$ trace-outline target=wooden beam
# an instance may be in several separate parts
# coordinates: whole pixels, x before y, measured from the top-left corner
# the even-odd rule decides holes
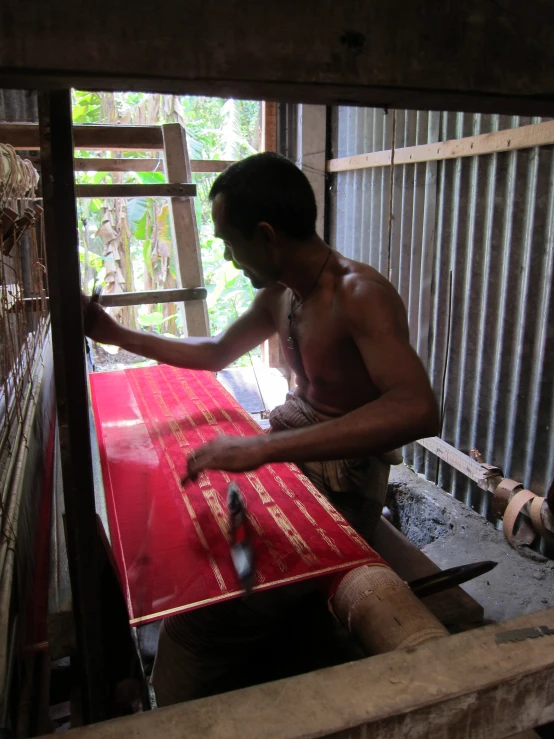
[[[100,298],[100,304],[106,307],[114,307],[177,302],[195,300],[202,300],[206,298],[207,292],[205,288],[178,288],[172,289],[154,290],[128,293],[108,294],[103,294]]]
[[[149,739],[154,736],[176,739],[183,737],[183,726],[188,739],[296,739],[308,737],[371,737],[375,739],[426,739],[439,736],[448,739],[498,739],[554,720],[554,636],[530,637],[538,634],[541,626],[554,630],[554,608],[538,613],[447,637],[415,647],[384,654],[290,678],[106,722],[94,727],[73,730],[74,739]],[[510,633],[520,641],[498,643]]]
[[[54,360],[54,369],[64,497],[65,504],[68,563],[72,589],[78,651],[76,662],[80,676],[84,717],[87,723],[107,718],[107,685],[104,673],[99,564],[92,460],[90,444],[88,396],[81,305],[77,218],[74,182],[70,91],[57,91],[40,95],[40,125],[43,180],[45,236]]]
[[[435,143],[395,149],[394,164],[411,164],[510,151],[538,146],[554,144],[554,120],[511,129],[452,140]],[[376,152],[329,160],[327,164],[327,172],[339,172],[391,165],[391,149]]]
[[[140,0],[126,16],[123,34],[118,3],[100,0],[95,13],[86,18],[86,39],[83,35],[82,7],[71,0],[50,0],[46,14],[41,3],[31,2],[21,14],[19,0],[3,0],[0,27],[0,87],[39,89],[57,83],[84,89],[137,90],[335,105],[348,104],[424,110],[463,110],[552,116],[554,112],[551,73],[554,63],[554,48],[549,30],[554,26],[554,5],[546,0],[505,0],[501,4],[470,0],[462,3],[398,0],[382,3],[361,3],[357,0],[304,0],[285,12],[279,2],[246,3],[241,0],[189,0],[185,15],[180,0],[166,0],[160,4],[155,34],[144,34],[144,20],[150,6]]]
[[[204,281],[200,248],[194,203],[190,198],[171,198],[170,217],[174,247],[176,251],[179,280],[183,288],[203,286]],[[170,183],[192,179],[185,130],[179,123],[163,125],[164,154],[167,177]],[[188,336],[209,336],[210,332],[206,300],[185,302],[186,328]]]
[[[116,184],[76,185],[76,196],[79,198],[114,198],[119,197],[123,198],[142,197],[177,197],[182,199],[194,197],[197,189],[195,184],[175,183],[170,183],[166,184]]]

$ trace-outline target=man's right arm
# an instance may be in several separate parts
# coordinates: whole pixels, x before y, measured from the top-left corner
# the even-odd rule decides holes
[[[83,308],[85,320],[85,331],[90,338],[101,343],[112,344],[133,353],[167,364],[190,369],[218,371],[261,343],[275,333],[275,326],[270,312],[267,307],[267,297],[264,289],[257,294],[251,307],[222,333],[214,337],[192,337],[181,339],[167,337],[157,334],[134,330],[121,326],[96,303],[91,303],[89,297],[83,296]]]

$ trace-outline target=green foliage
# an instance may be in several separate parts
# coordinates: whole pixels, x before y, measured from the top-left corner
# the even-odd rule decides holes
[[[80,124],[105,123],[159,124],[178,121],[186,128],[189,154],[194,159],[241,159],[259,150],[260,136],[260,104],[255,101],[224,100],[219,98],[161,95],[138,93],[105,93],[73,91],[73,121]],[[118,222],[114,227],[128,228],[130,257],[134,290],[161,288],[176,285],[175,255],[172,250],[168,206],[162,199],[135,198],[128,200],[122,217],[126,223]],[[214,238],[209,193],[215,174],[193,173],[198,192],[195,203],[206,286],[211,332],[218,333],[249,307],[254,294],[250,281],[223,259],[223,244]],[[109,203],[99,199],[79,200],[79,219],[80,251],[84,285],[90,288],[95,280],[100,283],[106,276],[103,253],[104,244],[97,235]],[[166,181],[163,172],[96,173],[79,172],[76,179],[83,183],[115,182],[158,183]],[[180,332],[179,314],[164,315],[163,307],[142,306],[139,310],[136,322],[145,330]],[[79,157],[152,157],[152,152],[111,152],[79,151]],[[129,286],[120,282],[120,288],[128,290]]]

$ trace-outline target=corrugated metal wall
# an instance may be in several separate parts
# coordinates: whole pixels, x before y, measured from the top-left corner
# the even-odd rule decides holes
[[[6,90],[0,89],[0,121],[9,122],[38,122],[38,102],[36,92],[25,90]]]
[[[440,162],[394,166],[391,239],[389,245],[390,166],[332,175],[331,242],[344,255],[370,264],[389,277],[402,296],[408,312],[412,341],[427,368],[443,410],[442,438],[465,453],[477,447],[487,461],[501,467],[506,475],[521,481],[537,493],[544,493],[554,476],[554,334],[553,309],[554,163],[552,146]],[[517,127],[542,120],[503,116],[396,111],[395,147],[411,146]],[[334,158],[391,148],[392,113],[373,109],[339,108],[334,112]],[[488,516],[489,496],[423,448],[416,445],[405,450],[405,461],[463,501]]]

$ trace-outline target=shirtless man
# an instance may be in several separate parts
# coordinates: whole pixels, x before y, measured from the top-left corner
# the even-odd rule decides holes
[[[273,433],[251,437],[222,436],[200,448],[188,462],[188,475],[194,477],[207,468],[246,472],[269,462],[296,462],[368,541],[383,507],[389,468],[387,453],[411,441],[438,433],[438,409],[426,372],[409,342],[407,318],[401,299],[390,283],[373,268],[346,258],[331,250],[315,232],[316,206],[313,192],[304,174],[287,159],[266,152],[234,164],[217,178],[210,194],[216,236],[225,242],[225,258],[244,272],[258,291],[251,308],[217,337],[173,339],[121,327],[99,307],[84,299],[88,332],[92,338],[165,363],[185,368],[218,371],[277,332],[298,383],[294,396],[272,413],[270,420]],[[181,617],[165,620],[154,673],[171,675],[171,686],[155,685],[161,704],[207,694],[237,657],[237,650],[222,660],[228,646],[216,637],[232,629],[234,642],[244,656],[237,625],[241,624],[243,640],[254,643],[259,635],[274,627],[276,592],[282,605],[288,600],[282,589],[250,598],[247,605],[237,600]],[[180,681],[190,686],[175,688]]]

